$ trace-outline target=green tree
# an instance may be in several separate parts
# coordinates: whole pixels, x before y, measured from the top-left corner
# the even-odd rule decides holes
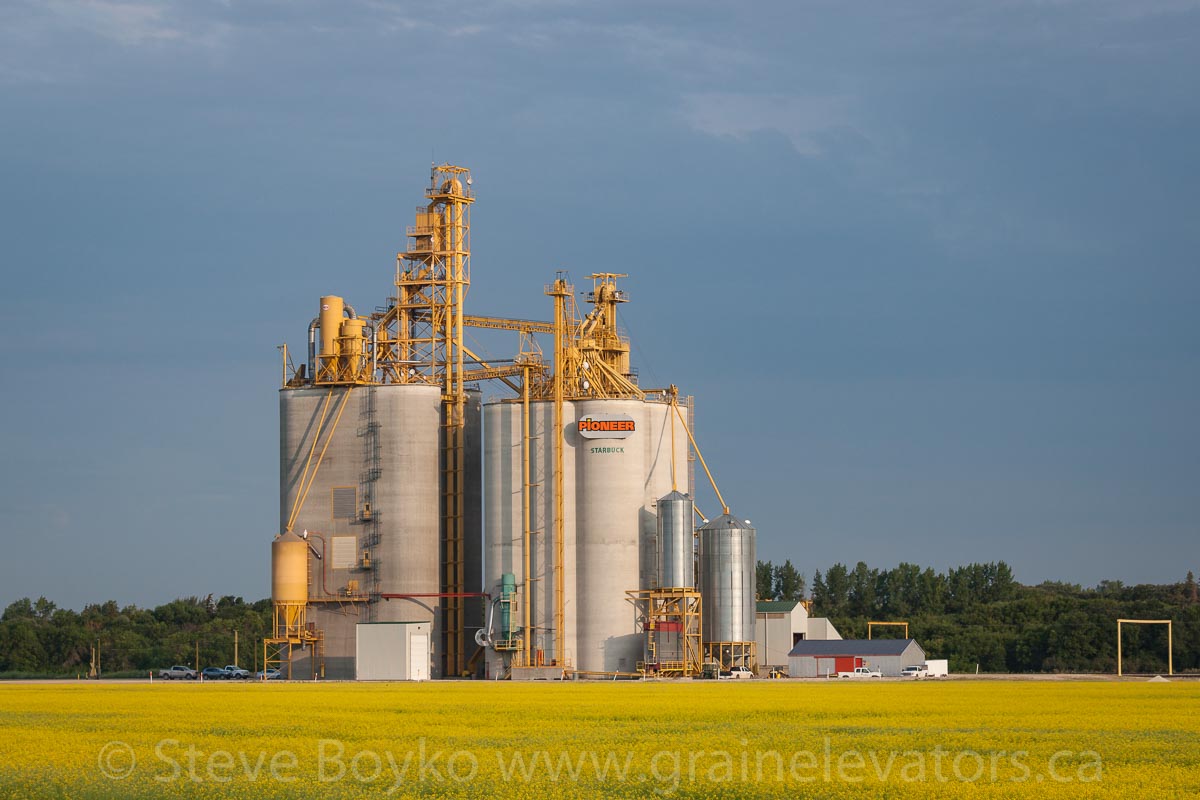
[[[756,599],[765,601],[776,599],[773,581],[774,569],[772,562],[759,560],[756,564]]]
[[[5,610],[0,618],[0,620],[7,621],[22,619],[29,619],[35,617],[34,607],[32,602],[29,597],[24,597],[10,604]]]
[[[828,591],[824,579],[820,570],[815,570],[813,578],[811,598],[815,608],[822,609],[828,607]]]
[[[865,562],[859,561],[850,576],[848,595],[851,613],[857,616],[866,617],[874,617],[875,609],[875,596],[878,571],[870,569]]]
[[[847,569],[842,563],[836,563],[827,570],[824,580],[825,586],[825,602],[820,610],[828,616],[838,617],[846,613],[849,594],[849,574]]]
[[[28,618],[17,618],[0,622],[0,671],[41,671],[46,669],[46,653],[39,640],[33,619]]]
[[[804,575],[795,568],[790,560],[786,560],[783,565],[775,568],[774,573],[774,596],[781,600],[800,600],[804,599],[806,588]]]

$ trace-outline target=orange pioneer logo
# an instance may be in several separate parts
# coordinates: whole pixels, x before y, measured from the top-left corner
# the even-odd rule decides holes
[[[586,438],[627,438],[635,432],[636,424],[634,419],[625,415],[597,415],[585,417],[577,422],[577,430],[580,435]]]
[[[582,432],[631,432],[635,430],[635,423],[633,419],[605,420],[597,420],[589,417],[578,422],[578,430]]]

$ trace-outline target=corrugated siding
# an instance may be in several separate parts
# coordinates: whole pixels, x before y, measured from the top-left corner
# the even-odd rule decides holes
[[[336,519],[354,519],[357,514],[357,487],[333,487],[332,492],[332,516]]]

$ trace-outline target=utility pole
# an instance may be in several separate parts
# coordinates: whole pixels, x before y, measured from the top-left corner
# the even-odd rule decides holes
[[[234,631],[234,657],[233,664],[236,666],[240,666],[238,660],[238,631],[236,628]]]
[[[200,669],[199,664],[199,645],[198,640],[195,643],[195,669],[198,673]]]

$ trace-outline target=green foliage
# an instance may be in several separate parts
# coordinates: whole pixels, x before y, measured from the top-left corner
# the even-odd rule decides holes
[[[905,562],[891,569],[875,569],[860,561],[852,570],[839,563],[812,575],[813,614],[830,617],[844,636],[866,637],[868,621],[909,621],[911,636],[919,640],[931,658],[948,658],[953,671],[1028,672],[1115,672],[1116,618],[1171,619],[1174,624],[1174,666],[1177,671],[1200,671],[1200,604],[1193,574],[1176,584],[1127,586],[1118,581],[1104,581],[1092,589],[1055,581],[1027,587],[1016,582],[1009,566],[1002,562],[961,566],[943,573]],[[87,606],[80,612],[59,608],[46,598],[16,600],[0,614],[0,674],[74,675],[87,672],[93,646],[99,645],[103,673],[141,674],[177,663],[195,665],[198,647],[200,667],[232,662],[234,631],[238,631],[242,667],[257,668],[262,637],[270,632],[271,604],[266,598],[249,604],[242,597],[181,598],[152,609],[122,608],[112,601]],[[1166,672],[1167,635],[1162,626],[1127,626],[1122,637],[1126,672]],[[761,560],[755,567],[758,599],[802,599],[806,581],[789,560],[778,566]],[[876,636],[897,636],[900,629],[875,629]]]
[[[765,562],[760,560],[756,564],[756,599],[761,600],[803,600],[806,595],[806,577],[796,569],[789,559],[782,565],[776,566],[770,561]]]
[[[774,600],[773,570],[773,566],[771,562],[765,562],[760,560],[756,562],[756,600]]]
[[[1056,581],[1028,587],[1017,583],[1007,563],[972,564],[940,573],[905,562],[890,570],[871,569],[861,561],[851,570],[839,563],[813,576],[814,615],[830,617],[844,637],[866,637],[868,621],[908,621],[909,635],[918,640],[931,658],[948,658],[953,671],[1014,672],[1116,672],[1116,618],[1171,619],[1174,625],[1174,666],[1177,671],[1200,671],[1200,603],[1195,598],[1195,582],[1191,575],[1179,584],[1126,586],[1119,581],[1104,581],[1092,589]],[[1167,672],[1167,635],[1164,627],[1126,626],[1123,639],[1126,672]],[[876,628],[875,636],[899,636],[899,629]]]
[[[774,596],[780,600],[799,600],[804,599],[806,593],[805,588],[805,578],[803,574],[797,571],[790,560],[786,560],[784,564],[775,568],[773,578]]]
[[[93,647],[99,646],[102,673],[107,676],[121,674],[140,675],[178,663],[194,665],[198,650],[200,666],[222,666],[234,660],[234,631],[238,631],[240,665],[248,669],[258,666],[262,637],[270,632],[271,606],[269,599],[247,604],[241,597],[225,597],[218,599],[181,598],[151,610],[130,606],[121,609],[114,601],[86,606],[81,612],[58,608],[44,597],[34,601],[25,597],[9,605],[0,617],[0,674],[8,678],[20,675],[75,675],[88,673]]]

